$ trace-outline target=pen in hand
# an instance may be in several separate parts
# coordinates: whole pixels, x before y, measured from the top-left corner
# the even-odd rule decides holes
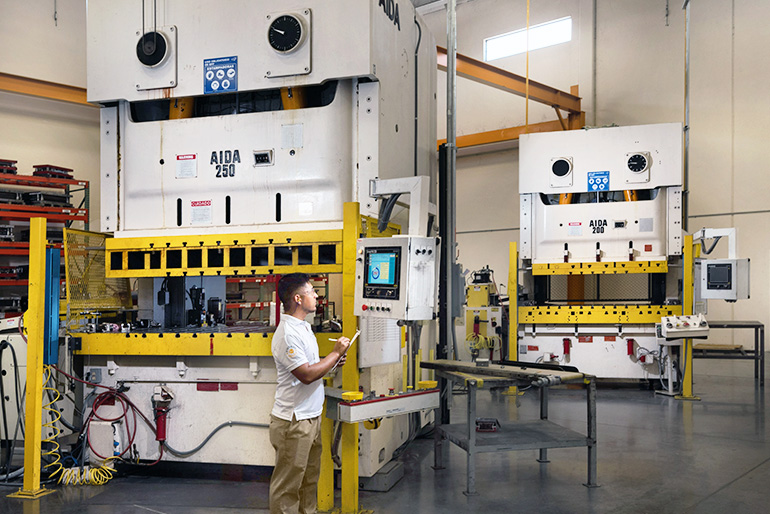
[[[347,350],[347,348],[345,352],[346,353],[344,353],[331,369],[329,372],[330,373],[335,370],[338,366],[341,360],[346,356]],[[360,334],[360,330],[357,330],[350,342],[348,349],[350,348]],[[331,338],[328,340],[337,342],[337,339],[333,339]]]

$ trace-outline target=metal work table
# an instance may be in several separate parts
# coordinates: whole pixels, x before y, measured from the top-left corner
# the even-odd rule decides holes
[[[760,386],[764,386],[765,364],[765,329],[764,324],[758,321],[714,321],[708,320],[709,329],[754,329],[754,346],[753,350],[746,350],[740,347],[732,348],[724,348],[717,345],[711,345],[715,348],[710,348],[708,344],[698,345],[698,347],[693,346],[693,358],[699,358],[722,359],[754,359],[754,379],[759,381]]]
[[[438,376],[447,380],[467,384],[468,397],[467,422],[442,425],[437,423],[434,442],[434,469],[443,469],[443,440],[447,439],[467,452],[467,482],[466,495],[477,495],[475,483],[475,469],[476,455],[480,453],[539,449],[538,462],[548,463],[547,452],[548,448],[587,447],[587,487],[597,487],[596,408],[596,388],[595,377],[580,373],[535,369],[524,366],[495,365],[478,369],[472,364],[453,361],[423,361],[420,366],[434,370]],[[539,387],[540,397],[540,419],[515,422],[502,422],[497,432],[477,432],[475,423],[477,415],[476,400],[476,391],[514,386],[521,387],[532,386],[537,379],[558,383],[581,384],[587,391],[587,436],[558,425],[548,420],[548,385]]]

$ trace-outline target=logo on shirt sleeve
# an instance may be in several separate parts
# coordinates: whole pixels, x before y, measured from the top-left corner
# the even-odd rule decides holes
[[[293,347],[288,347],[286,351],[286,356],[290,359],[294,359],[298,357],[298,353],[296,349]]]

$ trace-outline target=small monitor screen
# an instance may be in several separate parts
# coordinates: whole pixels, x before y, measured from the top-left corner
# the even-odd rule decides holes
[[[365,280],[363,298],[386,299],[398,300],[399,296],[401,247],[367,247],[365,251]]]
[[[394,252],[390,253],[379,253],[370,255],[369,261],[368,278],[368,283],[374,285],[387,285],[391,286],[395,284],[396,275],[395,277],[397,254]]]
[[[731,277],[732,273],[732,264],[723,264],[708,264],[707,273],[707,289],[732,289],[732,281]]]

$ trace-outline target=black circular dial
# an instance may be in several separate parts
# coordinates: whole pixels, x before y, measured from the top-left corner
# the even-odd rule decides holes
[[[635,154],[628,158],[627,164],[629,169],[634,172],[640,172],[646,169],[647,165],[647,158],[643,155],[639,154]]]
[[[270,25],[268,33],[268,40],[272,48],[279,52],[287,53],[297,48],[302,40],[303,32],[303,28],[301,23],[295,16],[289,15],[281,15],[274,20]]]
[[[157,65],[166,57],[167,45],[165,37],[159,32],[148,32],[141,37],[137,44],[136,51],[137,57],[144,66],[152,67]]]
[[[563,177],[567,175],[571,170],[571,164],[568,160],[564,159],[558,159],[552,162],[552,173],[558,177]]]

